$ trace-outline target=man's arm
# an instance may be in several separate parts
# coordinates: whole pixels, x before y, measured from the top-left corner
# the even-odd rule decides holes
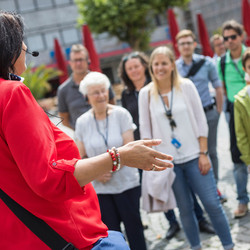
[[[216,98],[215,96],[216,100],[216,104],[218,113],[222,113],[221,112],[223,108],[223,87],[218,87],[215,89],[216,93]]]
[[[62,124],[65,126],[70,127],[68,128],[73,129],[70,124],[69,119],[69,113],[67,112],[59,112],[59,116],[60,116],[62,120]]]

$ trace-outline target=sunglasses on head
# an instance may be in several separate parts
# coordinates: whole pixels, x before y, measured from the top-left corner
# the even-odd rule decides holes
[[[229,39],[234,40],[238,37],[237,36],[235,33],[235,35],[227,36],[222,37],[224,38],[224,41],[228,41]]]
[[[125,62],[130,59],[134,58],[138,58],[139,56],[139,52],[132,52],[132,53],[126,56],[121,60],[124,62]]]

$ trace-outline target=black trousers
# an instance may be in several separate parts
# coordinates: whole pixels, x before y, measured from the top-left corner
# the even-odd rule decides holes
[[[140,193],[140,186],[127,190],[122,193],[118,194],[98,194],[98,198],[99,200],[102,218],[102,221],[108,226],[109,230],[121,231],[120,223],[123,222],[124,224],[127,237],[131,250],[142,250],[146,249],[146,245],[144,236],[143,227],[141,220],[139,207]]]
[[[230,116],[229,124],[230,140],[230,147],[231,155],[233,163],[243,163],[240,159],[241,154],[238,148],[237,143],[236,135],[235,130],[234,113],[234,104],[231,102],[227,100],[227,112],[229,112]]]

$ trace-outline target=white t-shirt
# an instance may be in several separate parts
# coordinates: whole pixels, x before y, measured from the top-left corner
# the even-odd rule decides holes
[[[87,156],[90,157],[96,156],[106,152],[108,148],[109,149],[113,147],[119,147],[123,145],[123,141],[122,134],[129,130],[133,130],[137,127],[133,123],[132,118],[129,112],[125,109],[121,107],[117,106],[113,106],[112,112],[108,115],[108,120],[95,120],[92,110],[90,110],[79,117],[76,122],[75,135],[76,139],[83,142],[86,152]],[[105,184],[97,181],[93,181],[92,183],[94,187],[97,194],[115,194],[120,193],[129,189],[139,186],[139,176],[138,169],[125,166],[118,171],[114,173],[110,181]],[[106,137],[107,143],[108,144],[106,147],[104,137],[102,136]],[[97,128],[96,121],[99,125],[99,132]]]

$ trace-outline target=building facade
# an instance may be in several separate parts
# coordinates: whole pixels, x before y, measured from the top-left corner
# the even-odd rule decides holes
[[[0,9],[15,11],[24,17],[25,25],[25,41],[30,51],[36,50],[40,52],[39,58],[27,58],[27,63],[32,62],[34,66],[41,64],[51,65],[55,64],[54,51],[54,38],[58,39],[65,53],[66,59],[68,60],[71,45],[75,43],[83,43],[82,38],[81,27],[77,27],[77,22],[78,12],[74,0],[0,0]],[[179,9],[175,9],[178,22],[180,28],[188,28],[194,30],[197,35],[196,13],[201,12],[205,21],[210,36],[221,26],[224,21],[233,18],[241,23],[241,1],[231,0],[191,0],[188,7],[184,10]],[[128,51],[128,44],[119,41],[116,37],[111,37],[106,33],[97,35],[93,35],[96,49],[99,56],[103,72],[108,75],[112,83],[120,82],[117,75],[117,68],[122,55]],[[156,30],[152,33],[151,40],[151,44],[153,47],[171,42],[165,12],[162,16],[157,16],[154,20],[157,26]]]

